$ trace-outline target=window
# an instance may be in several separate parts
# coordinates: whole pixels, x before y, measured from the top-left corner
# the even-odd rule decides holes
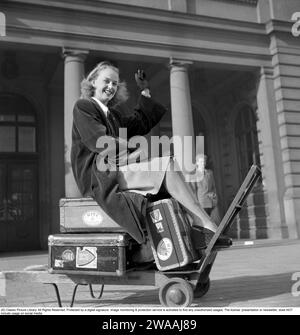
[[[36,118],[34,110],[29,102],[24,98],[18,95],[2,94],[0,97],[0,153],[34,153],[37,151],[36,144]]]
[[[256,122],[256,118],[254,113],[250,106],[246,106],[240,110],[236,119],[235,126],[235,133],[237,148],[237,153],[239,166],[240,180],[243,180],[252,164],[260,165],[259,149],[258,142]]]

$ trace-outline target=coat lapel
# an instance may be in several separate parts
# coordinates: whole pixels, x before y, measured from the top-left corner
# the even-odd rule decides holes
[[[109,117],[106,117],[105,113],[104,112],[97,102],[93,99],[91,97],[90,101],[91,100],[97,111],[98,111],[101,118],[109,133],[108,135],[117,136],[115,127],[114,126],[109,119]]]

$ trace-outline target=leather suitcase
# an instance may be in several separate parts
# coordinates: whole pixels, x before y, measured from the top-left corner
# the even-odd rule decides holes
[[[157,201],[150,204],[147,209],[147,230],[151,245],[153,254],[157,268],[162,271],[180,268],[199,259],[199,254],[193,247],[190,235],[190,224],[183,209],[177,201],[171,198]]]
[[[132,267],[131,261],[131,253],[137,244],[128,234],[122,233],[104,233],[100,234],[63,234],[51,235],[48,237],[49,259],[49,273],[72,274],[103,275],[113,275],[120,276],[124,274],[128,269]]]
[[[97,232],[126,232],[123,228],[118,225],[115,221],[110,218],[92,198],[64,198],[60,200],[60,233],[75,233],[90,232],[88,233]]]

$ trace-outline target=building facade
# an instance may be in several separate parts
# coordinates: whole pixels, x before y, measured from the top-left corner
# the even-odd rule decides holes
[[[111,60],[120,67],[122,79],[126,80],[131,96],[123,112],[128,113],[133,109],[138,94],[134,80],[136,68],[143,68],[149,79],[152,95],[170,109],[158,126],[152,130],[152,135],[204,136],[205,149],[215,176],[219,199],[220,216],[224,214],[251,164],[260,164],[263,178],[256,186],[230,232],[233,237],[239,239],[295,239],[300,237],[300,37],[298,33],[300,5],[299,0],[120,0],[105,1],[95,0],[2,0],[0,6],[0,67],[0,251],[46,248],[48,235],[59,231],[59,198],[79,196],[70,167],[71,126],[73,105],[80,94],[80,81],[100,60]]]

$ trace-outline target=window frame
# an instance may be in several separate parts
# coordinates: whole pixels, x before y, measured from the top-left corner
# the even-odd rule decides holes
[[[0,111],[0,115],[15,115],[14,121],[0,121],[0,127],[15,127],[15,146],[14,151],[0,151],[1,157],[14,155],[23,156],[32,155],[30,157],[38,155],[38,126],[37,115],[33,106],[26,98],[18,94],[0,93],[0,107],[2,103],[2,99],[11,99],[15,101],[15,109],[16,109],[13,113],[5,112],[5,107],[3,108],[4,112]],[[28,127],[34,128],[34,151],[19,151],[19,132],[21,127]],[[34,121],[19,121],[19,117],[23,115],[32,116]],[[23,108],[16,108],[19,106],[26,106]],[[5,105],[4,101],[2,105]]]

